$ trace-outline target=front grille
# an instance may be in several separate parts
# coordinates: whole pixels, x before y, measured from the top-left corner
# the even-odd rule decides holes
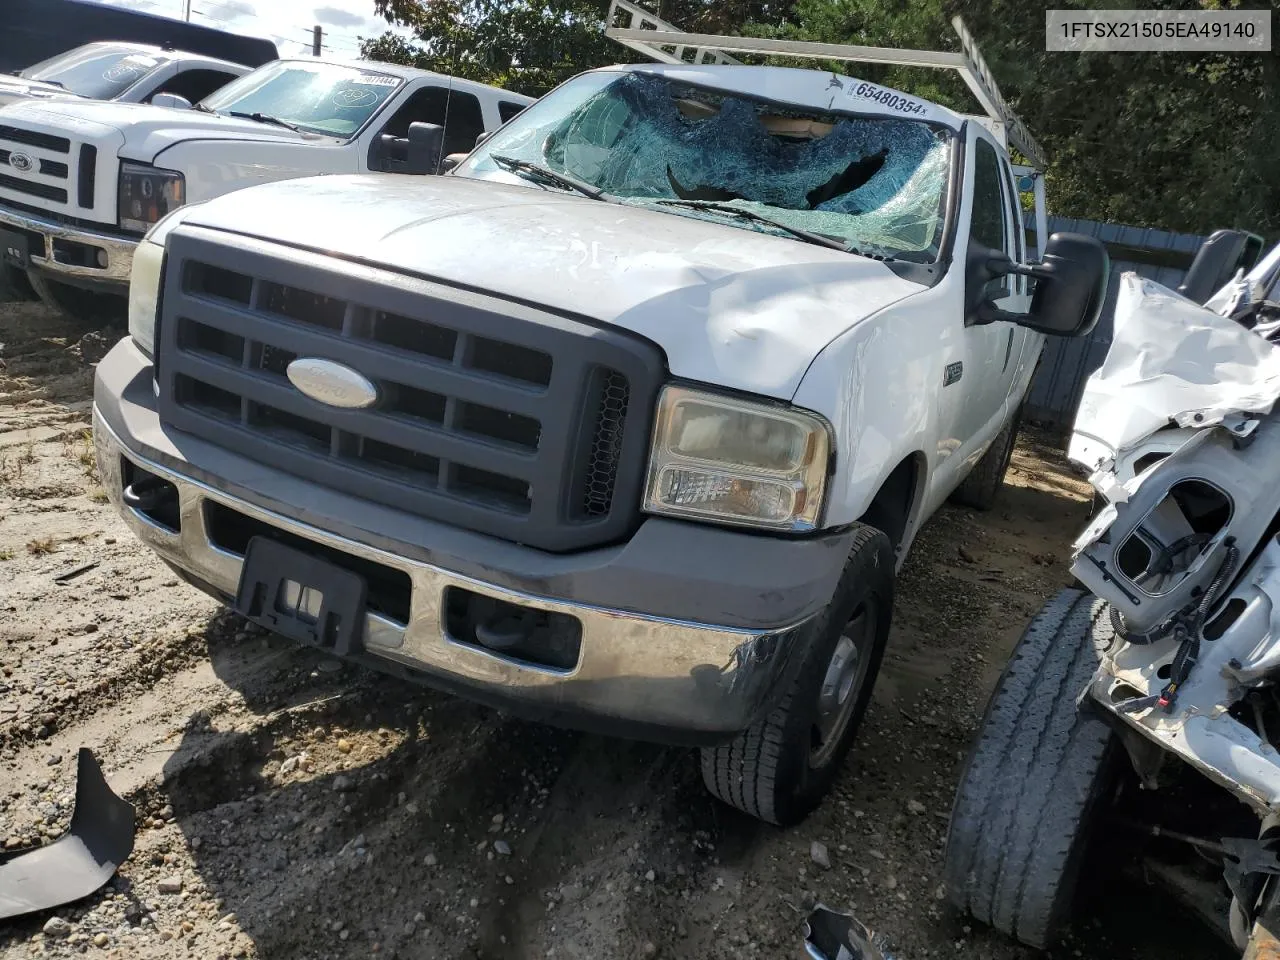
[[[40,148],[63,154],[70,153],[70,141],[65,138],[36,131],[32,131],[7,125],[0,125],[0,139],[12,142]]]
[[[0,125],[0,140],[9,145],[0,147],[0,188],[24,195],[66,205],[69,196],[66,183],[70,175],[69,156],[72,144],[65,138],[6,125]],[[11,166],[11,157],[19,151],[30,156],[32,163],[28,169],[20,170]],[[31,156],[31,152],[25,147],[53,153],[58,156]]]
[[[466,528],[558,552],[617,541],[636,524],[653,406],[665,369],[658,347],[628,334],[421,279],[378,271],[326,257],[253,244],[223,245],[189,229],[170,238],[160,332],[158,373],[161,417],[174,427],[342,491]],[[300,358],[327,358],[357,371],[377,386],[378,400],[367,409],[337,408],[306,397],[288,379],[289,364]]]
[[[95,184],[97,157],[97,148],[90,144],[82,144],[79,152],[78,175],[77,202],[81,208],[92,209],[95,201]]]
[[[65,189],[41,182],[24,180],[0,173],[0,186],[41,198],[65,203],[67,199],[67,193]]]

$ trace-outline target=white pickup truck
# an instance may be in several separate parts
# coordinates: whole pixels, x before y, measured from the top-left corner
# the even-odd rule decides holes
[[[792,823],[813,808],[834,778],[867,703],[888,636],[895,572],[922,523],[950,496],[989,507],[1010,457],[1019,411],[1046,334],[1075,335],[1093,326],[1105,287],[1108,257],[1096,240],[1055,234],[1037,264],[1027,262],[1016,186],[1004,140],[982,123],[913,96],[829,72],[749,66],[673,64],[620,66],[580,74],[528,108],[442,178],[332,177],[261,186],[181,209],[154,227],[134,258],[129,335],[98,365],[93,428],[103,484],[133,531],[188,580],[263,625],[346,658],[505,707],[592,729],[701,745],[706,785],[723,800],[769,822]],[[870,50],[916,63],[928,56],[983,79],[974,55]],[[824,60],[868,50],[817,45]],[[750,41],[703,36],[710,47]],[[994,129],[1017,128],[1004,111]]]
[[[195,103],[249,71],[251,67],[195,53],[145,44],[109,41],[86,44],[33,65],[13,75],[0,76],[0,106],[25,100],[100,100],[124,103],[148,103],[158,94],[167,93]]]
[[[173,108],[183,102],[167,96],[168,106],[76,100],[30,100],[0,108],[0,294],[7,284],[11,297],[26,278],[46,302],[75,314],[98,310],[104,294],[123,304],[134,250],[145,231],[173,209],[258,183],[311,175],[368,172],[435,173],[444,154],[469,151],[483,132],[492,131],[531,102],[531,98],[483,85],[401,66],[367,62],[344,63],[309,58],[273,61],[247,74],[186,110]]]

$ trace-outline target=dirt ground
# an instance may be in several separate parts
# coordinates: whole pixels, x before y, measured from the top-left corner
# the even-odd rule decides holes
[[[348,666],[263,634],[183,583],[128,535],[96,483],[88,431],[93,366],[119,333],[57,318],[38,304],[0,305],[0,845],[13,850],[58,836],[70,815],[77,748],[92,747],[115,789],[137,806],[139,832],[133,856],[103,891],[55,914],[0,923],[0,957],[79,953],[103,957],[426,958],[790,958],[802,956],[803,913],[815,901],[851,911],[890,939],[899,960],[949,956],[1011,960],[1035,955],[955,915],[943,902],[938,878],[951,796],[985,700],[1021,630],[1043,600],[1068,583],[1067,546],[1089,515],[1088,490],[1048,445],[1022,438],[999,507],[988,516],[947,507],[927,526],[902,575],[889,654],[857,746],[827,803],[801,827],[785,831],[759,825],[704,795],[693,753],[544,727]],[[1218,957],[1212,941],[1165,905],[1160,925],[1132,921],[1147,892],[1137,883],[1090,911],[1059,957]],[[830,849],[829,870],[810,859],[814,840]],[[1116,878],[1089,877],[1088,886],[1104,888]]]

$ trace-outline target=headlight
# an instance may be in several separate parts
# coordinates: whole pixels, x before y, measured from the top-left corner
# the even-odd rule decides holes
[[[164,265],[165,250],[163,246],[144,240],[135,250],[131,272],[129,292],[128,331],[135,343],[149,356],[154,357],[156,327]]]
[[[181,173],[124,161],[121,166],[118,188],[118,224],[123,229],[144,232],[166,215],[185,203],[185,178]]]
[[[821,518],[830,445],[829,427],[818,416],[801,411],[676,387],[666,387],[660,397],[644,505],[648,512],[800,532],[814,529]]]
[[[168,233],[180,223],[185,214],[169,215],[153,227],[135,249],[130,279],[128,329],[133,340],[148,356],[155,357],[155,338],[164,274],[165,244]]]

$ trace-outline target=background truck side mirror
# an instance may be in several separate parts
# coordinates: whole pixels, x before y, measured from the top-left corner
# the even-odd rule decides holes
[[[1198,304],[1206,302],[1241,269],[1247,271],[1255,265],[1262,251],[1263,241],[1261,237],[1241,230],[1224,229],[1216,231],[1201,244],[1190,267],[1177,292]]]
[[[442,157],[444,129],[441,125],[415,121],[408,126],[408,138],[407,163],[404,172],[412,174],[433,174],[438,172]]]
[[[1073,233],[1054,233],[1046,242],[1044,260],[1032,265],[1016,265],[1002,252],[979,247],[971,249],[966,267],[968,289],[981,290],[990,279],[1012,273],[1035,278],[1036,285],[1030,309],[1025,315],[1001,310],[988,301],[979,303],[972,309],[973,323],[1012,322],[1047,335],[1073,337],[1089,334],[1097,323],[1106,294],[1110,271],[1110,259],[1105,247],[1095,238]]]
[[[177,94],[160,92],[154,95],[150,100],[150,104],[154,106],[188,110],[192,108],[192,104],[188,99]]]

